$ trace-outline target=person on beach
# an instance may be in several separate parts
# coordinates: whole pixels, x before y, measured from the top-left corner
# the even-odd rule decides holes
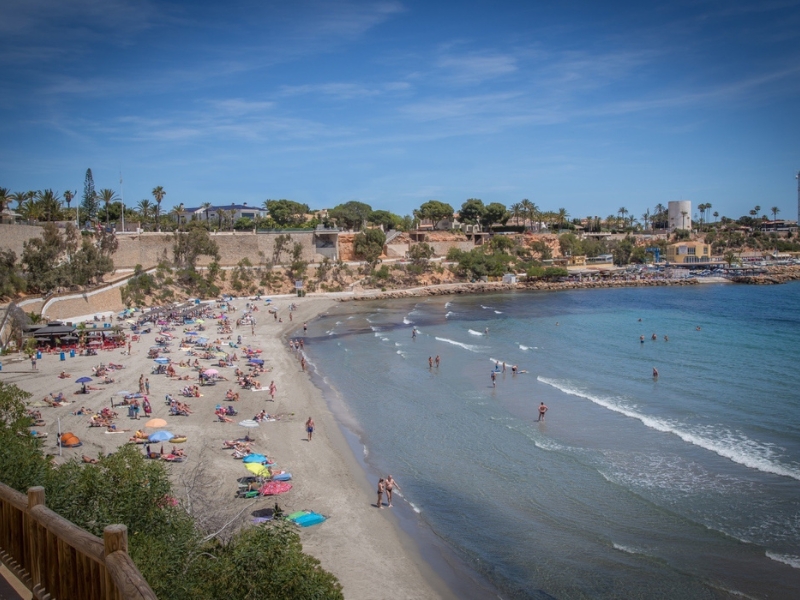
[[[537,420],[540,421],[544,421],[545,419],[545,413],[547,412],[548,408],[549,407],[545,406],[544,402],[541,402],[539,407],[538,409],[538,413],[539,415]]]
[[[388,505],[390,507],[392,507],[392,498],[394,486],[400,489],[400,487],[390,474],[385,480],[385,487]]]
[[[417,331],[415,327],[413,328],[412,329],[412,339],[415,339],[417,336]]]
[[[312,439],[313,434],[314,430],[314,423],[313,418],[309,417],[305,424],[307,433],[307,440],[309,443]]]
[[[31,362],[32,370],[37,370],[37,360],[35,352],[34,354],[31,354]]]
[[[307,333],[307,323],[304,322],[303,327],[303,332],[305,336]]]
[[[438,354],[435,358],[435,366],[438,368],[440,365],[440,358]]]
[[[496,381],[497,375],[495,370],[492,370],[490,375],[493,387],[496,387]]]
[[[429,368],[430,370],[433,366],[433,359],[430,355],[428,360],[429,364]]]
[[[274,379],[270,384],[269,389],[269,393],[271,397],[271,400],[274,401],[275,396],[277,389]]]
[[[145,393],[149,395],[150,393],[150,385],[149,378],[146,378],[145,381]]]
[[[385,480],[382,478],[380,478],[378,483],[377,490],[377,505],[379,509],[383,509],[383,503],[382,501],[384,492],[386,488],[385,485]]]

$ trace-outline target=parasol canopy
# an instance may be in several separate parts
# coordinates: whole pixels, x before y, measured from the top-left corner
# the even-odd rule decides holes
[[[210,368],[203,371],[203,375],[214,376],[219,375],[219,371],[216,369]]]
[[[155,428],[164,427],[168,424],[164,419],[158,418],[154,418],[146,422],[145,426]]]
[[[248,471],[257,476],[265,477],[269,477],[270,473],[267,467],[262,464],[252,462],[248,463],[245,463],[245,467]]]
[[[155,362],[162,365],[170,363],[170,359],[166,357],[161,357],[154,359],[154,363]]]
[[[92,381],[92,378],[84,376],[85,377],[81,377],[75,380],[76,383],[88,383]]]
[[[255,427],[259,427],[259,423],[256,421],[252,419],[248,419],[240,422],[238,424],[243,427],[251,428]]]
[[[152,434],[148,437],[148,441],[152,443],[163,442],[168,441],[174,437],[174,434],[165,430],[161,430],[163,431],[158,431]]]

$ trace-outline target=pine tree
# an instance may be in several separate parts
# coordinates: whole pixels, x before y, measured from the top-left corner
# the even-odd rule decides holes
[[[84,186],[84,190],[81,205],[81,219],[94,220],[97,214],[98,208],[97,194],[96,193],[91,169],[87,169]]]

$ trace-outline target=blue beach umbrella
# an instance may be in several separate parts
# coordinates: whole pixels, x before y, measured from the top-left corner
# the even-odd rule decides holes
[[[148,441],[153,443],[162,442],[168,441],[174,437],[174,434],[165,430],[161,430],[163,431],[158,431],[152,434],[148,437]]]
[[[253,358],[254,359],[249,359],[249,363],[260,365],[263,365],[264,361],[263,359]]]
[[[75,380],[76,383],[87,383],[92,381],[93,380],[89,377],[84,376]]]
[[[166,357],[161,357],[154,359],[155,360],[153,361],[159,364],[168,364],[170,361],[170,359]]]

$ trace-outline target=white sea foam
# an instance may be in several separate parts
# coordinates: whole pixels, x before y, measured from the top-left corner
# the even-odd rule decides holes
[[[398,342],[395,342],[395,346],[400,346],[402,345]]]
[[[334,324],[337,325],[341,325],[342,323],[342,321],[338,321]]]
[[[406,317],[403,318],[403,323],[407,325],[409,324],[413,324],[413,321],[412,321]]]
[[[367,458],[369,454],[369,453],[368,449],[366,445],[362,445],[362,450],[364,458]]]
[[[452,315],[455,314],[454,312],[450,311],[448,311],[445,316],[447,318],[448,318]]]
[[[477,346],[466,344],[453,340],[447,338],[435,337],[436,340],[452,344],[463,348],[472,352],[478,352],[479,350]]]
[[[484,333],[469,329],[468,332],[473,335],[481,336],[485,334]]]
[[[631,554],[645,555],[646,553],[636,548],[623,545],[622,544],[612,543],[613,548],[619,551]]]
[[[405,359],[406,358],[406,354],[400,350],[397,350],[396,353],[397,354],[401,356],[401,357]]]
[[[530,347],[519,344],[519,349],[526,351],[530,349]]]
[[[380,327],[374,326],[370,326],[371,330],[374,332],[376,332],[380,330]]]
[[[385,337],[380,337],[381,341],[389,341],[389,338]]]
[[[484,309],[488,310],[492,310],[494,307],[487,306],[481,305],[481,308]]]
[[[421,509],[411,502],[409,502],[410,507],[411,506],[415,513],[419,514],[421,513]]]
[[[494,310],[494,313],[497,314],[503,314],[503,312],[502,311]]]
[[[800,569],[800,557],[796,556],[788,555],[783,555],[767,551],[766,550],[766,556],[771,559],[778,562],[785,564],[797,569]]]
[[[643,414],[631,408],[621,405],[618,399],[595,396],[569,384],[540,377],[536,379],[567,394],[587,399],[598,405],[631,418],[636,419],[651,429],[675,435],[684,441],[713,452],[732,461],[750,468],[800,480],[800,468],[794,465],[785,465],[775,460],[775,446],[762,443],[748,438],[743,434],[707,427],[701,432],[692,431],[684,424],[673,422]]]
[[[449,302],[446,302],[444,306],[446,307],[444,308],[450,308],[448,307],[452,306],[452,302],[451,301],[447,301]]]

